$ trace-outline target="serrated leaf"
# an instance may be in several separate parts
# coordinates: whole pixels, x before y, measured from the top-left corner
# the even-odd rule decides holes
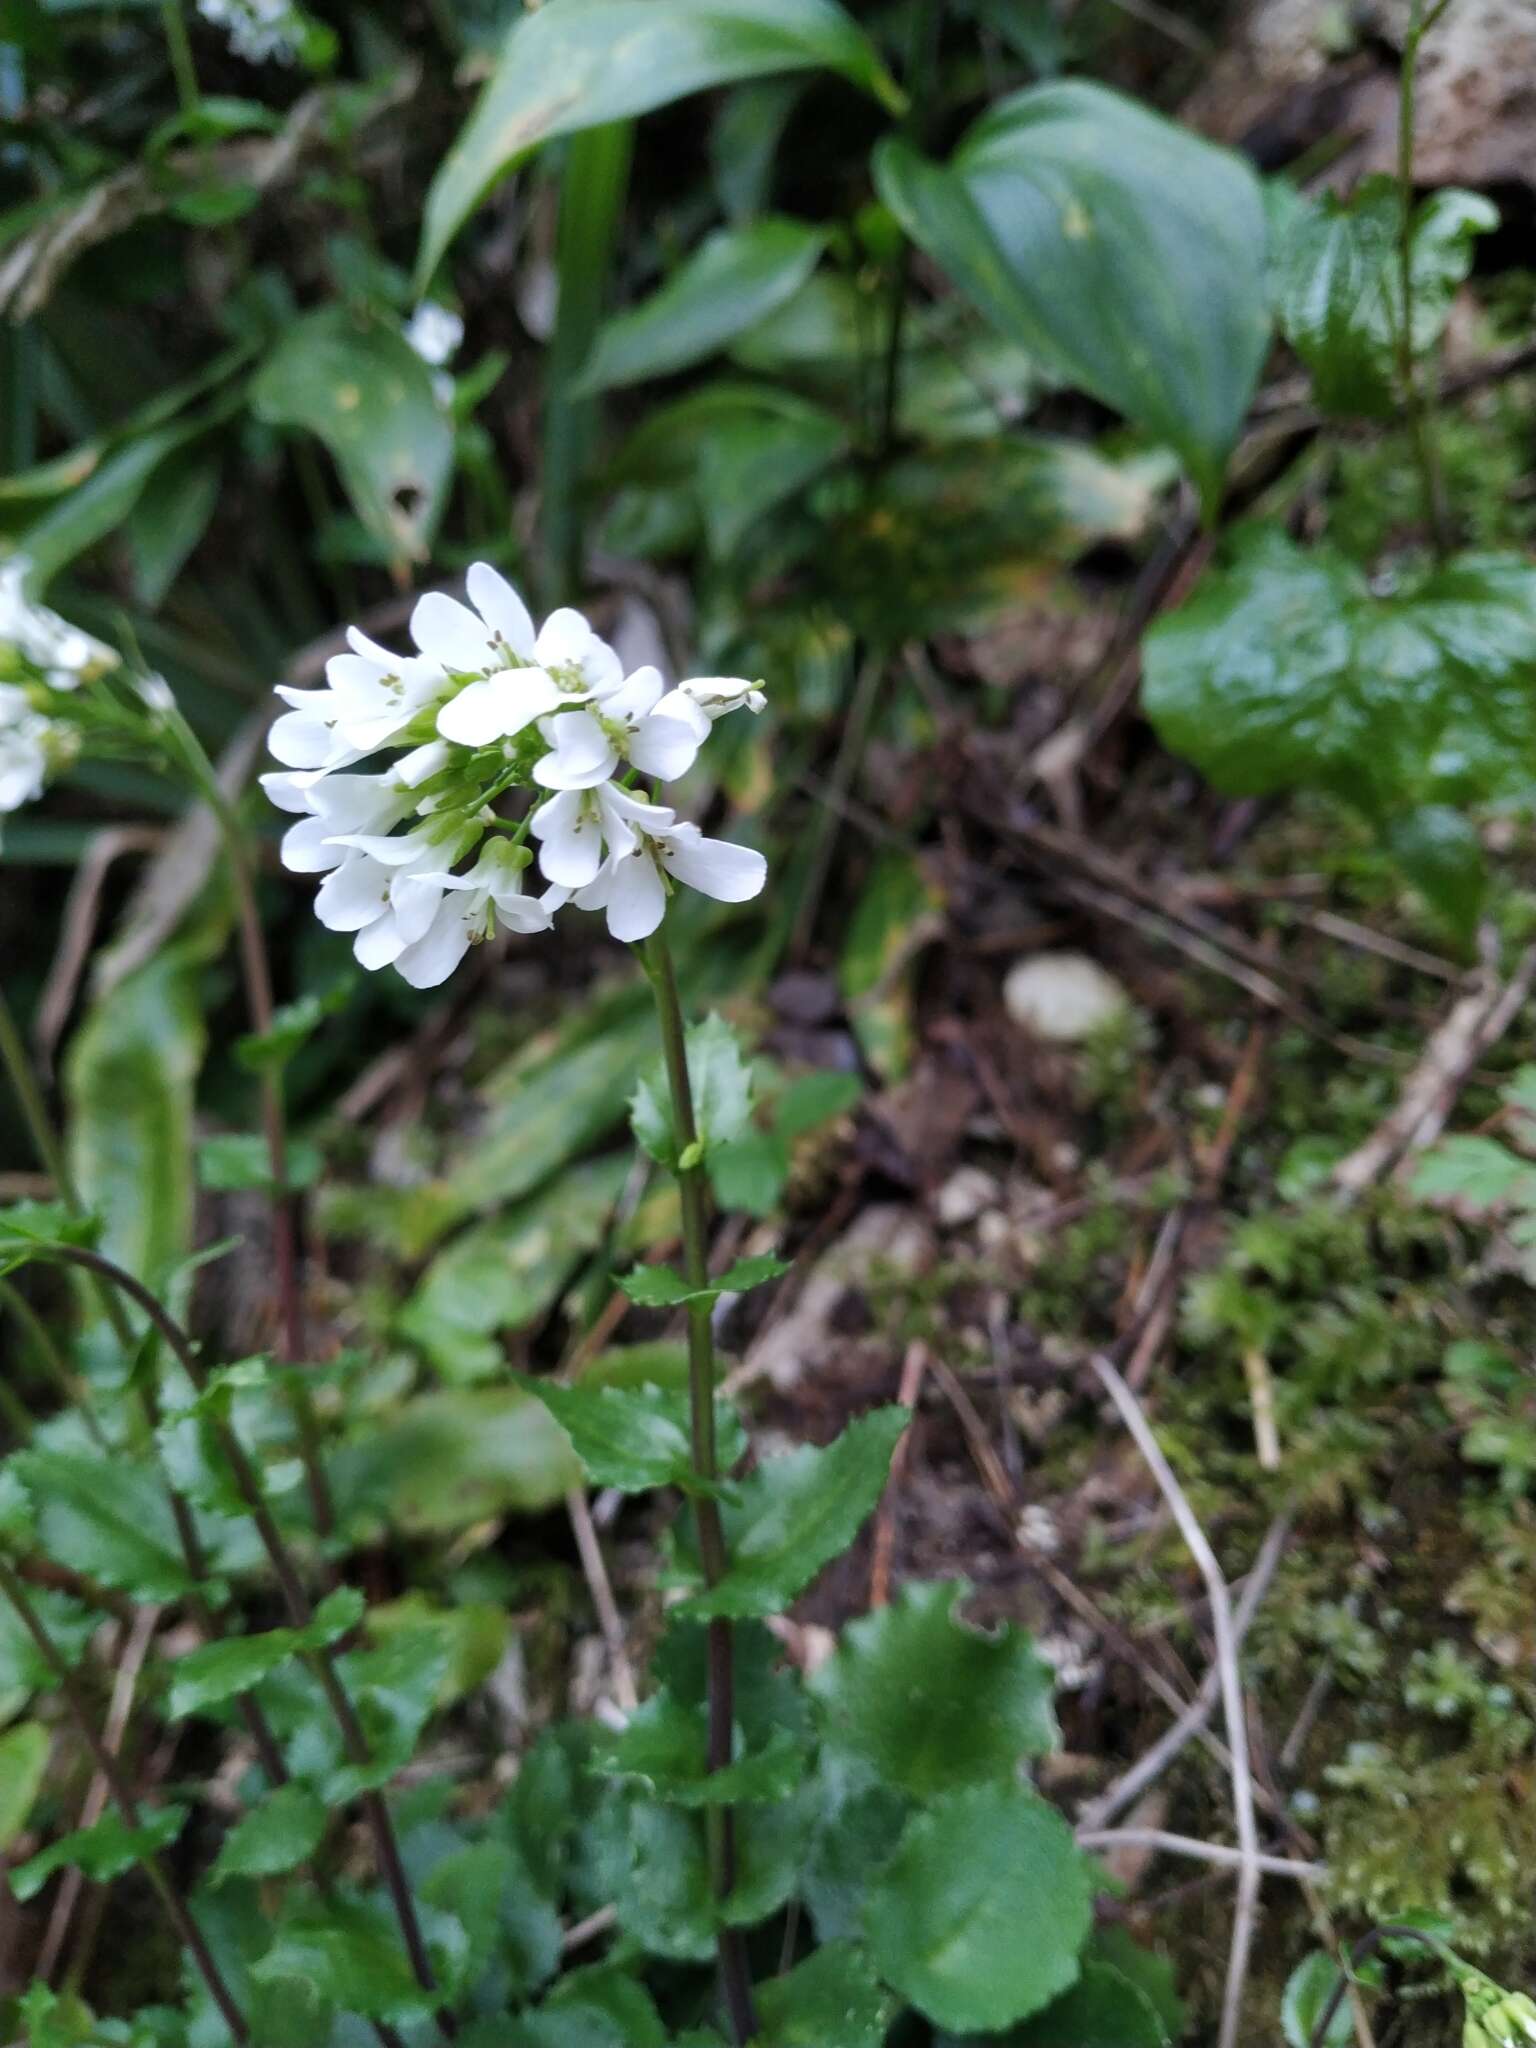
[[[251,1072],[281,1071],[308,1042],[323,1022],[344,1006],[351,992],[351,980],[342,980],[324,993],[310,992],[275,1010],[270,1028],[264,1034],[249,1033],[236,1041],[235,1054],[241,1065]]]
[[[699,1301],[716,1302],[722,1295],[743,1293],[782,1276],[790,1266],[771,1254],[738,1259],[714,1283],[697,1289],[672,1268],[664,1265],[643,1266],[620,1278],[619,1285],[636,1305],[658,1308],[676,1306]]]
[[[658,1487],[677,1486],[694,1493],[708,1489],[696,1477],[693,1466],[689,1397],[685,1391],[650,1387],[627,1388],[563,1383],[519,1376],[518,1382],[543,1405],[565,1433],[590,1483],[630,1492],[643,1492]],[[745,1443],[739,1420],[727,1403],[716,1404],[721,1466],[726,1469],[740,1456]]]
[[[356,1627],[366,1610],[363,1596],[354,1589],[342,1587],[327,1596],[317,1608],[312,1622],[305,1629],[281,1628],[249,1636],[223,1638],[186,1653],[175,1663],[167,1708],[168,1715],[175,1720],[222,1703],[254,1687],[294,1656],[332,1645]]]
[[[323,1835],[327,1816],[324,1803],[305,1785],[293,1782],[267,1790],[260,1802],[238,1822],[227,1837],[207,1881],[216,1887],[234,1878],[256,1878],[282,1874],[295,1869],[312,1855]]]
[[[1416,1199],[1449,1201],[1473,1216],[1490,1214],[1513,1202],[1525,1207],[1536,1204],[1536,1167],[1492,1138],[1470,1135],[1447,1137],[1420,1159],[1413,1173],[1410,1190]]]
[[[594,1766],[607,1775],[634,1783],[650,1797],[685,1807],[780,1801],[789,1796],[805,1774],[805,1748],[790,1728],[772,1729],[761,1747],[736,1754],[731,1763],[712,1773],[707,1766],[708,1730],[706,1710],[661,1691],[634,1712],[622,1732],[601,1744],[594,1754]]]
[[[417,281],[424,286],[459,228],[493,185],[541,144],[557,136],[632,117],[710,87],[782,72],[825,67],[890,100],[898,97],[872,45],[847,14],[828,0],[673,0],[662,10],[643,0],[555,0],[553,4],[514,21],[482,99],[433,180],[426,205]]]
[[[46,1774],[50,1751],[50,1739],[47,1729],[37,1721],[23,1722],[0,1733],[0,1855],[6,1851],[25,1827]]]
[[[21,1247],[64,1245],[90,1248],[99,1241],[102,1231],[101,1219],[91,1215],[79,1216],[60,1202],[23,1201],[0,1208],[0,1250],[12,1244]]]
[[[835,1653],[810,1680],[828,1743],[872,1766],[881,1779],[921,1801],[970,1784],[1011,1782],[1023,1757],[1045,1754],[1056,1745],[1057,1731],[1052,1706],[1054,1674],[1024,1631],[1008,1626],[989,1636],[963,1624],[959,1611],[972,1589],[960,1581],[907,1586],[893,1604],[847,1625]]]
[[[787,218],[769,216],[738,228],[719,230],[708,236],[662,287],[642,303],[610,319],[601,330],[592,354],[577,382],[577,394],[588,394],[669,374],[700,362],[790,299],[811,274],[826,244],[826,232]]]
[[[895,2004],[881,1988],[866,1950],[850,1942],[833,1942],[822,1947],[795,1968],[762,1984],[758,1993],[761,2048],[826,2048],[835,2041],[837,2048],[882,2048]]]
[[[1179,452],[1210,507],[1262,366],[1270,332],[1263,288],[1266,226],[1258,181],[1245,161],[1104,87],[1075,79],[1033,87],[994,105],[966,135],[947,166],[932,164],[895,136],[880,143],[874,159],[878,191],[906,231],[1006,336]]]
[[[1077,1980],[1080,1951],[1093,1921],[1090,1869],[1063,1818],[1031,1789],[988,1785],[945,1795],[910,1821],[895,1855],[872,1887],[866,1918],[873,1954],[882,1977],[930,2019],[961,2034],[1006,2028],[1040,2010]]]
[[[1501,799],[1526,800],[1536,785],[1536,568],[1519,555],[1460,555],[1379,596],[1358,568],[1325,543],[1302,551],[1277,527],[1251,526],[1234,535],[1230,560],[1148,634],[1144,649],[1143,702],[1163,741],[1230,795],[1258,795],[1299,788],[1321,789],[1351,803],[1382,831],[1409,809]]]
[[[711,1150],[739,1139],[751,1125],[753,1079],[733,1029],[722,1017],[714,1013],[687,1029],[687,1062],[697,1136],[706,1160]],[[651,1157],[675,1170],[680,1155],[665,1074],[660,1066],[642,1078],[631,1101],[631,1120],[636,1139]]]
[[[447,1533],[512,1512],[534,1514],[556,1504],[581,1477],[581,1468],[564,1434],[542,1405],[518,1388],[453,1389],[412,1399],[386,1420],[368,1420],[331,1460],[333,1484],[347,1514],[419,1533]]]
[[[1087,1961],[1077,1983],[1039,2015],[1011,2033],[1008,2040],[1018,2048],[1170,2048],[1170,2038],[1151,1999],[1115,1966],[1101,1961]]]
[[[268,1952],[251,1966],[251,1980],[260,1985],[295,1979],[309,1981],[326,2002],[343,2012],[398,2022],[432,2009],[432,1995],[421,1990],[412,1971],[395,1921],[384,1902],[332,1894],[324,1900],[296,1896],[291,1902]],[[442,1915],[423,1912],[424,1930],[436,1974],[448,1978],[466,1943],[461,1929]]]
[[[1316,401],[1328,413],[1378,418],[1394,418],[1401,403],[1399,358],[1402,317],[1400,254],[1401,200],[1396,180],[1384,175],[1364,180],[1346,201],[1332,194],[1295,208],[1280,240],[1275,264],[1278,317],[1284,334],[1311,373]],[[1471,270],[1473,239],[1497,226],[1498,211],[1480,195],[1446,188],[1427,199],[1414,215],[1411,240],[1414,287],[1413,354],[1419,356],[1440,339],[1456,292]]]
[[[145,1858],[160,1852],[177,1839],[188,1816],[186,1807],[169,1806],[146,1816],[141,1826],[132,1829],[115,1809],[91,1827],[68,1834],[10,1873],[11,1890],[22,1903],[34,1897],[57,1870],[67,1867],[79,1868],[93,1882],[106,1882]]]
[[[337,1660],[338,1674],[352,1698],[367,1742],[369,1761],[365,1764],[347,1760],[331,1771],[320,1789],[329,1804],[341,1804],[389,1782],[410,1760],[442,1693],[449,1662],[449,1646],[439,1628],[429,1627],[399,1627],[377,1647],[349,1652]]]
[[[175,1600],[194,1590],[198,1582],[188,1573],[163,1483],[144,1467],[116,1460],[109,1465],[87,1454],[28,1449],[12,1460],[30,1495],[40,1543],[51,1558],[102,1584],[150,1600]]]
[[[723,1506],[730,1566],[718,1585],[690,1596],[680,1611],[696,1617],[763,1618],[783,1611],[826,1564],[848,1546],[881,1497],[894,1448],[909,1419],[909,1410],[891,1405],[856,1420],[826,1449],[806,1447],[764,1461],[749,1478],[728,1489]]]

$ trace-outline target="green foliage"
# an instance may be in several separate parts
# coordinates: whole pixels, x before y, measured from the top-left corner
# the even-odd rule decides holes
[[[841,2048],[882,2048],[892,2014],[892,2001],[879,1985],[866,1952],[849,1943],[828,1943],[801,1964],[763,1987],[760,2002],[764,2048],[822,2048],[822,2044],[835,2039]]]
[[[292,1657],[332,1645],[355,1628],[366,1609],[361,1596],[348,1587],[329,1595],[316,1610],[313,1622],[303,1629],[276,1629],[260,1634],[215,1641],[187,1653],[175,1664],[167,1708],[172,1718],[180,1718],[223,1703],[253,1688]]]
[[[260,1803],[235,1824],[227,1836],[208,1878],[213,1887],[237,1878],[264,1878],[291,1872],[313,1854],[322,1837],[327,1819],[325,1803],[306,1786],[296,1782],[269,1790]]]
[[[165,1491],[149,1468],[74,1452],[34,1449],[16,1455],[10,1463],[31,1499],[38,1540],[47,1554],[98,1583],[151,1600],[178,1599],[197,1586],[186,1565]]]
[[[540,145],[558,136],[634,116],[711,86],[811,66],[837,69],[867,89],[891,96],[894,90],[866,37],[832,0],[681,0],[660,15],[638,0],[561,0],[553,9],[516,22],[506,38],[493,76],[471,120],[444,162],[428,194],[419,271],[425,281],[472,210],[494,183]]]
[[[50,1752],[50,1737],[42,1723],[26,1720],[0,1734],[0,1853],[9,1848],[25,1827],[46,1775]]]
[[[589,1482],[627,1492],[642,1492],[658,1487],[679,1486],[690,1492],[717,1490],[695,1474],[689,1425],[689,1403],[686,1393],[652,1386],[631,1388],[606,1385],[563,1385],[553,1381],[524,1378],[519,1382],[551,1415],[566,1434]],[[745,1444],[740,1423],[727,1403],[718,1404],[717,1421],[726,1466],[735,1462]]]
[[[713,1153],[740,1140],[750,1128],[753,1102],[752,1075],[735,1032],[724,1018],[714,1013],[687,1030],[687,1064],[699,1153],[689,1164],[707,1163]],[[664,1069],[657,1069],[641,1079],[630,1104],[635,1137],[652,1159],[674,1169],[680,1164],[680,1151]]]
[[[1012,1782],[1021,1757],[1045,1754],[1056,1745],[1057,1731],[1051,1707],[1053,1673],[1022,1632],[1011,1628],[989,1636],[966,1626],[958,1614],[970,1589],[964,1581],[907,1587],[896,1603],[846,1627],[837,1652],[811,1681],[828,1745],[864,1763],[885,1782],[922,1801],[975,1784]]]
[[[1276,295],[1280,328],[1311,374],[1316,401],[1328,413],[1390,419],[1399,407],[1402,359],[1401,199],[1396,181],[1380,175],[1363,181],[1346,202],[1331,195],[1300,205],[1292,215],[1275,257]],[[1497,208],[1479,195],[1446,188],[1430,196],[1414,213],[1410,233],[1414,315],[1410,354],[1416,359],[1440,341],[1457,290],[1471,271],[1474,238],[1498,226]]]
[[[693,1288],[683,1276],[667,1266],[644,1266],[621,1278],[620,1285],[633,1302],[645,1307],[673,1307],[701,1301],[713,1303],[723,1295],[742,1293],[775,1280],[790,1270],[787,1263],[768,1254],[736,1260],[708,1287]]]
[[[186,1807],[167,1806],[146,1817],[140,1826],[132,1827],[114,1810],[91,1826],[69,1833],[8,1874],[16,1898],[24,1903],[36,1895],[59,1868],[78,1868],[92,1881],[106,1882],[141,1860],[157,1854],[177,1839],[188,1818]]]
[[[1529,802],[1536,731],[1530,682],[1536,661],[1536,573],[1514,556],[1464,556],[1410,578],[1389,594],[1375,595],[1362,573],[1325,546],[1303,551],[1274,527],[1256,526],[1234,538],[1229,566],[1208,576],[1194,596],[1147,635],[1143,700],[1163,739],[1229,793],[1254,795],[1299,788],[1323,789],[1358,808],[1383,832],[1425,808],[1506,799]],[[1458,930],[1466,931],[1469,909],[1463,859],[1448,869],[1440,849],[1398,834],[1390,842],[1417,882]]]
[[[1211,509],[1267,348],[1269,332],[1262,287],[1265,228],[1257,181],[1244,163],[1098,86],[1074,81],[1035,87],[992,108],[965,137],[947,169],[933,167],[902,142],[887,141],[876,155],[880,193],[907,230],[1004,333],[1179,453]]]
[[[967,2033],[1006,2027],[1040,2010],[1078,1977],[1078,1953],[1091,1923],[1091,1887],[1086,1864],[1065,1822],[1037,1795],[1023,1786],[990,1785],[948,1792],[910,1822],[894,1857],[878,1879],[868,1903],[867,1921],[875,1959],[885,1979],[938,2024]],[[1031,1929],[1028,1943],[1016,1939],[1023,1925]]]

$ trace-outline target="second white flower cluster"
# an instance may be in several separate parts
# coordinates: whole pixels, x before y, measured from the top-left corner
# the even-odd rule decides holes
[[[523,601],[496,569],[477,563],[468,573],[469,606],[438,592],[420,599],[409,623],[416,652],[402,658],[350,628],[348,652],[330,659],[325,689],[277,691],[290,708],[272,727],[270,749],[283,768],[262,778],[271,800],[300,819],[285,834],[282,858],[291,871],[322,874],[316,913],[329,928],[353,933],[356,958],[369,969],[391,966],[415,987],[437,986],[472,946],[500,928],[523,933],[547,929],[563,905],[605,912],[612,936],[635,943],[656,931],[678,882],[723,902],[747,901],[765,885],[766,863],[757,851],[707,837],[657,798],[659,785],[688,773],[717,718],[737,708],[762,709],[759,688],[734,678],[697,678],[669,690],[653,666],[626,675],[618,656],[574,609],[556,610],[537,631]],[[541,793],[520,819],[499,815],[497,801],[520,787]],[[523,886],[533,860],[532,838],[545,887],[535,896]],[[357,765],[392,749],[404,749],[388,766],[365,771]]]

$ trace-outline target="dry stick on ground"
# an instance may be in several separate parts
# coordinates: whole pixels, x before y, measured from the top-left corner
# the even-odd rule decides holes
[[[912,1426],[910,1421],[898,1441],[890,1463],[889,1475],[875,1522],[868,1607],[873,1611],[888,1605],[894,1550],[896,1510],[910,1452]],[[906,1352],[897,1399],[915,1417],[923,1380],[930,1359],[926,1345],[914,1341]]]
[[[1077,1843],[1084,1848],[1142,1847],[1201,1860],[1224,1867],[1247,1870],[1251,1862],[1240,1849],[1154,1828],[1094,1829],[1079,1826],[1076,1832]],[[1265,1853],[1255,1853],[1250,1866],[1262,1874],[1280,1875],[1307,1884],[1327,1880],[1327,1866]]]
[[[1231,1770],[1233,1802],[1241,1861],[1218,2048],[1237,2048],[1261,1874],[1253,1776],[1250,1763],[1237,1638],[1229,1591],[1217,1559],[1136,1398],[1111,1360],[1096,1355],[1090,1363],[1152,1472],[1207,1586]]]
[[[1214,1663],[1207,1671],[1196,1697],[1150,1749],[1105,1791],[1080,1809],[1080,1825],[1087,1830],[1101,1829],[1134,1804],[1206,1726],[1220,1698],[1220,1671]],[[1293,1524],[1293,1510],[1288,1506],[1270,1523],[1252,1570],[1244,1582],[1234,1617],[1234,1633],[1239,1651],[1285,1552]]]
[[[633,1670],[628,1654],[623,1622],[612,1589],[585,1488],[578,1484],[567,1491],[565,1503],[578,1551],[606,1647],[617,1704],[627,1713],[634,1713],[640,1701]]]
[[[1536,946],[1523,953],[1507,985],[1486,969],[1456,1002],[1428,1042],[1422,1056],[1406,1080],[1397,1104],[1372,1135],[1334,1168],[1333,1183],[1346,1200],[1354,1200],[1392,1168],[1433,1143],[1443,1129],[1472,1070],[1507,1031],[1529,997],[1536,978]]]

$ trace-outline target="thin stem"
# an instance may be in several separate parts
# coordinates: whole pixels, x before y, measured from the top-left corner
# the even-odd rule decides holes
[[[1418,378],[1414,340],[1415,286],[1413,267],[1413,226],[1417,64],[1422,38],[1443,13],[1450,0],[1439,0],[1426,19],[1422,0],[1411,0],[1409,25],[1404,44],[1400,76],[1397,174],[1400,212],[1398,247],[1401,307],[1398,343],[1398,367],[1408,425],[1421,480],[1425,518],[1437,557],[1443,559],[1450,550],[1450,522],[1433,413],[1433,399],[1423,392]]]
[[[703,1164],[697,1161],[698,1133],[687,1063],[685,1026],[672,958],[665,940],[659,933],[647,941],[644,957],[655,995],[679,1154],[691,1162],[676,1169],[681,1203],[685,1276],[696,1289],[708,1283],[707,1197]],[[709,1301],[691,1301],[687,1308],[692,1465],[700,1479],[713,1484],[719,1477],[715,1413],[715,1363]],[[732,1759],[734,1712],[733,1636],[730,1621],[717,1619],[707,1623],[707,1769],[712,1772],[728,1767]],[[718,1949],[727,2007],[737,2048],[744,2048],[757,2032],[749,1966],[740,1929],[720,1927]],[[713,1892],[718,1902],[728,1899],[735,1885],[735,1812],[729,1805],[706,1808],[707,1843]],[[718,1585],[729,1565],[718,1499],[707,1490],[694,1503],[705,1584]]]
[[[291,1625],[306,1629],[315,1617],[294,1558],[268,1504],[258,1473],[228,1421],[215,1420],[212,1426],[222,1454],[274,1572]],[[197,1394],[205,1392],[209,1380],[191,1336],[138,1278],[100,1254],[78,1246],[51,1245],[48,1255],[94,1273],[122,1290],[142,1311],[172,1351]],[[361,1805],[373,1836],[381,1872],[393,1903],[414,1974],[423,1991],[436,1992],[436,1979],[415,1909],[388,1810],[380,1791],[365,1793]],[[349,1763],[365,1767],[372,1759],[367,1737],[337,1667],[336,1653],[328,1646],[314,1653],[309,1661],[335,1719]],[[451,2040],[458,2030],[452,2015],[444,2009],[435,2015],[441,2032]]]
[[[201,94],[193,54],[182,11],[181,0],[161,0],[161,19],[169,56],[176,83],[181,113],[185,115],[194,113],[200,104]]]
[[[938,55],[942,17],[941,0],[910,0],[910,32],[904,82],[909,101],[900,132],[914,146],[921,146],[925,135],[927,92]],[[879,453],[882,458],[889,455],[895,438],[900,406],[901,371],[912,267],[912,244],[904,237],[893,275],[881,391]]]
[[[72,1672],[30,1600],[22,1580],[6,1559],[0,1556],[0,1593],[8,1600],[55,1679],[104,1784],[127,1825],[135,1830],[141,1826],[140,1809],[116,1758],[95,1727]],[[139,1860],[178,1936],[190,1953],[234,2040],[243,2047],[250,2039],[248,2026],[197,1923],[156,1855],[149,1853]]]
[[[7,1310],[21,1327],[47,1377],[66,1405],[78,1413],[82,1423],[100,1449],[107,1449],[106,1440],[84,1390],[79,1387],[67,1363],[43,1320],[18,1288],[8,1280],[0,1279],[0,1308]]]

